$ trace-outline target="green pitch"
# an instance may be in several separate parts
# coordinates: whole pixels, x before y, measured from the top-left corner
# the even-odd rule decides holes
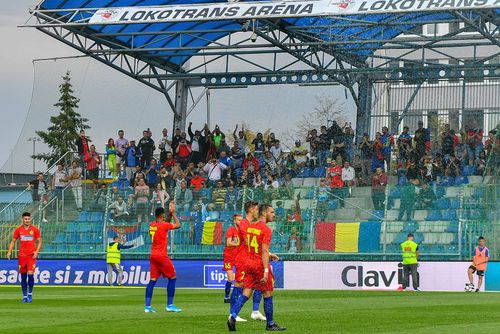
[[[176,305],[184,310],[181,314],[165,313],[165,289],[155,289],[153,306],[158,312],[154,314],[144,314],[143,309],[144,289],[130,288],[57,288],[35,286],[34,300],[32,304],[20,304],[20,288],[0,287],[0,333],[147,333],[227,333],[226,321],[228,312],[228,305],[223,303],[223,290],[177,290]],[[500,295],[492,293],[373,292],[361,291],[277,291],[275,295],[275,321],[288,328],[287,333],[487,333],[500,333]],[[250,320],[251,307],[250,300],[239,315],[249,319],[248,323],[238,323],[238,331],[244,333],[264,333],[264,323]]]

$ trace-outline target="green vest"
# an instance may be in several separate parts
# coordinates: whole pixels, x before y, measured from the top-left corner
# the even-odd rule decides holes
[[[107,247],[107,252],[106,261],[107,263],[120,264],[121,256],[120,251],[118,248],[119,243],[117,241],[110,246],[109,243]]]
[[[402,243],[401,244],[402,253],[403,261],[403,265],[406,265],[415,264],[418,262],[416,252],[417,252],[418,244],[413,241],[409,240],[406,241]]]

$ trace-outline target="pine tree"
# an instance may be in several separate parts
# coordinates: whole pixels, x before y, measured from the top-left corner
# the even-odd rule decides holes
[[[83,129],[89,129],[91,126],[87,125],[88,119],[83,117],[77,112],[79,99],[73,95],[73,91],[69,71],[63,76],[63,82],[59,87],[60,97],[58,103],[53,105],[61,110],[58,116],[50,116],[50,122],[52,125],[48,127],[47,131],[36,131],[36,134],[50,147],[50,153],[35,154],[34,158],[46,162],[48,166],[52,165],[61,157],[68,152],[77,150],[75,140],[79,137],[79,131]]]

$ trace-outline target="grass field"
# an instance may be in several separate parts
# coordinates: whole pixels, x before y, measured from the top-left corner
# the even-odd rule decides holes
[[[184,310],[181,314],[166,313],[164,309],[166,290],[157,288],[152,302],[158,313],[152,314],[143,313],[144,288],[91,288],[35,287],[33,304],[20,304],[20,287],[0,287],[0,333],[217,333],[227,332],[226,322],[228,311],[228,305],[223,303],[223,290],[177,290],[176,304]],[[500,333],[500,295],[493,293],[380,292],[356,291],[277,291],[275,295],[275,321],[288,328],[287,333],[485,333]],[[246,323],[238,323],[238,331],[244,333],[264,332],[264,323],[250,320]],[[249,301],[242,311],[241,316],[249,319],[251,305]]]

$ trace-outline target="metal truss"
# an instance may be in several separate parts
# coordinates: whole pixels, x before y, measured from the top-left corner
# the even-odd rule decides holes
[[[255,85],[291,84],[316,85],[342,84],[348,88],[358,108],[358,113],[368,120],[369,114],[365,109],[369,108],[370,93],[358,87],[369,87],[376,82],[396,82],[412,80],[420,86],[427,80],[463,79],[478,76],[485,78],[496,78],[500,76],[498,64],[486,64],[487,60],[500,55],[500,48],[493,54],[472,63],[451,65],[431,63],[425,55],[428,50],[452,59],[453,55],[449,50],[460,48],[475,50],[483,47],[500,46],[500,19],[495,10],[465,10],[447,11],[448,19],[436,20],[422,19],[417,15],[410,21],[400,22],[401,14],[395,14],[389,21],[375,22],[356,17],[337,16],[322,20],[320,26],[314,19],[309,26],[292,25],[290,20],[275,19],[239,21],[241,28],[228,28],[228,24],[205,30],[176,30],[175,23],[160,31],[140,31],[128,32],[124,29],[113,33],[105,33],[92,29],[89,19],[97,9],[82,8],[61,10],[44,10],[36,7],[24,27],[33,27],[126,75],[164,94],[170,107],[174,111],[176,124],[181,126],[186,118],[187,96],[190,87],[243,87]],[[399,37],[388,36],[384,33],[389,29],[393,32],[408,33],[408,28],[437,23],[463,23],[464,27],[443,36],[430,36],[422,34],[403,35]],[[181,65],[171,59],[180,57],[190,59],[189,65]],[[395,61],[413,64],[411,68],[389,66]],[[223,37],[215,42],[208,37],[215,33]],[[468,28],[473,28],[477,34],[460,34]],[[355,27],[359,32],[353,35],[343,33]],[[378,35],[364,34],[375,28],[379,31]],[[386,55],[390,50],[398,50],[397,56]],[[136,43],[139,38],[148,42]]]

